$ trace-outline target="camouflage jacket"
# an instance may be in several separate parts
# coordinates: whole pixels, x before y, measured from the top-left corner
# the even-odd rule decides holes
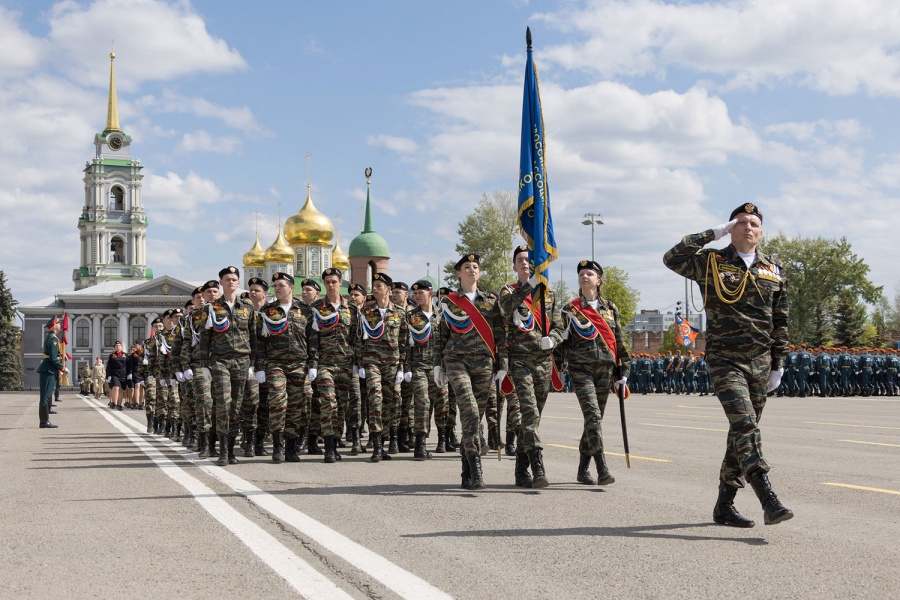
[[[508,354],[505,323],[495,294],[478,290],[472,303],[484,318],[492,330],[495,347],[493,353],[472,323],[466,312],[460,308],[447,297],[442,298],[439,305],[441,313],[440,324],[433,356],[433,366],[439,366],[460,356],[480,356],[493,362],[494,369],[508,371]]]
[[[257,342],[256,314],[250,302],[237,298],[231,311],[223,298],[219,298],[202,307],[200,317],[204,324],[200,334],[199,363],[207,367],[210,360],[223,359],[250,358],[252,364],[256,362]]]
[[[706,249],[702,247],[715,240],[712,229],[686,236],[664,255],[663,262],[670,269],[687,278],[698,282],[704,301],[708,324],[707,337],[707,355],[751,359],[769,353],[772,369],[780,369],[788,350],[787,324],[788,316],[787,286],[783,270],[770,257],[758,252],[755,262],[749,269],[732,244],[723,249]],[[746,288],[734,304],[725,303],[717,293],[710,260],[715,261],[721,282],[729,289],[736,289],[747,275]]]
[[[564,341],[562,345],[569,366],[577,369],[579,366],[586,370],[590,370],[604,364],[612,368],[619,362],[619,376],[627,378],[632,368],[632,361],[625,345],[623,332],[619,319],[618,309],[614,303],[599,296],[596,311],[609,327],[615,338],[615,348],[610,348],[591,322],[574,307],[574,300],[566,304],[561,311],[564,324]],[[583,295],[579,294],[580,306],[590,305]]]
[[[358,311],[359,327],[359,357],[360,363],[373,362],[399,362],[402,371],[406,363],[408,351],[407,341],[409,336],[405,311],[391,302],[388,303],[384,316],[381,315],[381,310],[374,299],[368,299]]]
[[[175,363],[173,351],[176,340],[181,334],[180,326],[176,325],[170,330],[164,330],[158,333],[154,336],[156,348],[156,355],[155,370],[151,372],[156,376],[168,379],[174,378],[174,363]]]
[[[256,326],[258,348],[256,368],[268,370],[273,365],[290,365],[301,364],[309,367],[310,350],[318,343],[318,338],[312,335],[312,314],[309,306],[294,297],[286,315],[277,299],[262,306],[259,311]]]
[[[527,306],[526,301],[535,290],[528,282],[522,284],[516,283],[504,286],[499,292],[499,305],[501,313],[506,321],[508,352],[510,356],[524,355],[528,356],[539,355],[549,356],[552,350],[541,350],[540,339],[546,335],[554,339],[554,347],[561,343],[563,328],[558,307],[552,290],[547,290],[545,298],[545,308],[551,331],[545,334],[539,324],[539,301],[537,297],[533,299],[532,310]]]
[[[406,316],[409,333],[408,341],[409,349],[409,359],[407,371],[417,367],[429,369],[433,366],[433,357],[436,340],[436,331],[439,326],[437,313],[433,312],[429,315],[423,311],[419,306],[408,310]]]
[[[139,363],[138,373],[141,379],[145,381],[148,376],[155,376],[156,346],[155,334],[144,341],[144,354],[142,359]],[[148,364],[143,364],[145,359]]]
[[[312,325],[310,338],[316,338],[315,344],[310,344],[309,363],[310,368],[317,368],[321,365],[348,369],[358,363],[356,355],[359,334],[358,313],[356,307],[342,299],[340,305],[336,308],[324,297],[315,301],[310,308]]]

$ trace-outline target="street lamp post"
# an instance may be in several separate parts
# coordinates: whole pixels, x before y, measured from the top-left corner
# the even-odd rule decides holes
[[[594,228],[595,224],[604,224],[601,213],[586,213],[582,222],[583,225],[590,225],[591,229],[591,239],[592,243],[591,260],[595,261],[594,238]]]

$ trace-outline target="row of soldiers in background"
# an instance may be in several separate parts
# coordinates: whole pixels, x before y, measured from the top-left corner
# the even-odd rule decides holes
[[[807,347],[804,343],[796,347],[790,344],[788,353],[784,360],[784,374],[780,385],[776,392],[777,396],[804,397],[811,395],[825,396],[892,396],[900,394],[900,350],[888,348]]]
[[[646,353],[631,354],[631,368],[629,378],[629,386],[631,390],[644,394],[652,393],[689,394],[697,392],[701,397],[710,394],[710,377],[704,351],[697,356],[690,350],[683,357],[679,349],[674,356],[670,350],[665,356],[660,352],[656,356]]]

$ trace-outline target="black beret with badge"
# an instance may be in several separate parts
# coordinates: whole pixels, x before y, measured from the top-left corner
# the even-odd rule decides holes
[[[219,278],[221,279],[225,276],[231,274],[240,277],[239,270],[234,266],[229,266],[222,269],[219,273]]]
[[[390,287],[393,285],[393,281],[387,274],[383,273],[375,273],[373,276],[373,282],[378,281]]]
[[[266,281],[258,277],[251,277],[247,283],[248,287],[255,285],[260,286],[264,291],[268,291],[269,285]]]
[[[519,253],[527,253],[528,249],[526,245],[522,244],[516,247],[513,252],[512,258],[514,264]]]
[[[342,280],[342,272],[338,269],[332,267],[326,269],[322,272],[322,276],[323,282],[326,277],[331,276],[335,276]]]
[[[349,288],[349,292],[356,291],[360,293],[365,296],[367,293],[366,289],[361,285],[359,284],[354,284]]]
[[[295,281],[293,276],[287,273],[281,272],[272,274],[272,281],[273,283],[280,280],[287,281],[289,285],[293,287]]]
[[[219,289],[219,282],[216,280],[209,280],[200,287],[201,291],[205,291],[211,289]]]
[[[242,292],[239,297],[240,299],[245,300],[249,300],[250,298],[249,292]]]
[[[393,290],[398,290],[409,291],[409,287],[407,283],[400,281],[396,281],[398,282],[393,282],[391,286]]]
[[[429,290],[429,291],[433,289],[432,285],[429,281],[425,280],[419,280],[412,285],[411,288],[413,291],[424,290]]]
[[[455,265],[455,270],[460,270],[465,263],[472,262],[480,265],[481,257],[477,254],[472,253],[463,255]]]
[[[193,296],[201,294],[203,290],[203,286],[202,285],[197,287],[193,290],[192,295]]]
[[[310,279],[306,279],[301,282],[301,287],[312,287],[317,291],[321,291],[321,286],[314,280]]]
[[[603,270],[601,266],[597,262],[593,260],[588,260],[586,259],[579,262],[576,270],[578,274],[584,269],[589,269],[595,271],[599,276],[603,276]]]
[[[752,203],[745,203],[733,210],[729,217],[729,221],[734,220],[738,214],[744,213],[758,217],[762,223],[763,216],[756,205]]]

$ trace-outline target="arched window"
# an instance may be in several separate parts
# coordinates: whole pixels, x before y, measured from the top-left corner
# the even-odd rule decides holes
[[[75,323],[75,344],[77,348],[89,348],[91,343],[91,324],[89,320],[85,318],[78,318]]]
[[[124,198],[124,190],[119,186],[113,186],[110,191],[109,201],[110,203],[110,210],[119,211],[125,211]]]
[[[307,275],[305,267],[304,254],[304,249],[298,248],[295,255],[295,275],[304,277]]]
[[[120,237],[113,237],[110,244],[111,258],[110,262],[116,264],[125,264],[125,253],[124,240]]]
[[[110,317],[105,320],[102,327],[103,335],[103,345],[105,351],[110,352],[114,349],[115,343],[118,339],[119,321],[115,318]]]
[[[317,277],[320,273],[319,250],[318,248],[314,247],[310,249],[310,263],[309,268],[308,277]]]
[[[133,318],[130,323],[131,337],[131,343],[138,343],[143,344],[147,336],[147,329],[146,320],[138,317],[139,318]]]

